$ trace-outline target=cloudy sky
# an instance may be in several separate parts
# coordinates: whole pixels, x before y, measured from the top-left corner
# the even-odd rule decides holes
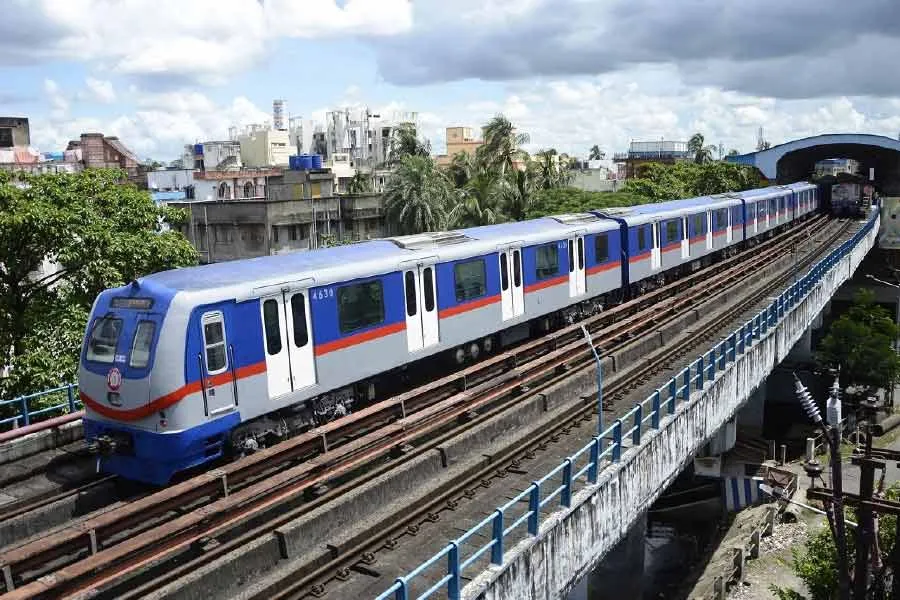
[[[229,126],[270,120],[272,98],[285,98],[290,114],[310,118],[342,105],[368,105],[375,111],[418,110],[423,133],[442,152],[445,125],[479,125],[500,111],[531,135],[530,150],[547,147],[582,155],[595,143],[608,152],[624,150],[631,139],[683,139],[701,130],[711,144],[752,151],[760,125],[772,144],[817,133],[859,131],[896,137],[900,131],[900,13],[894,0],[752,0],[746,3],[717,0],[0,0],[0,115],[30,116],[33,142],[42,152],[57,149],[84,130],[119,136],[141,156],[172,160],[185,143],[225,137]]]

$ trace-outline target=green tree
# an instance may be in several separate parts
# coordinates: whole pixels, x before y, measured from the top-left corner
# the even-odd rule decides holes
[[[649,202],[646,199],[627,192],[601,192],[589,191],[573,188],[554,188],[546,190],[538,190],[534,192],[532,199],[524,217],[530,219],[544,216],[584,212],[592,210],[620,206],[629,206]]]
[[[652,201],[662,201],[752,189],[760,186],[759,172],[751,167],[718,161],[701,164],[684,162],[671,165],[653,163],[641,166],[637,177],[626,181],[625,189],[633,194],[645,197]]]
[[[705,141],[704,135],[698,132],[691,136],[688,142],[688,150],[693,155],[695,163],[700,164],[706,163],[712,161],[712,151],[713,147],[704,145]]]
[[[520,147],[530,140],[528,133],[517,133],[512,123],[504,115],[496,115],[483,129],[484,143],[479,149],[480,158],[488,168],[498,170],[501,177],[514,168],[514,162],[520,155]]]
[[[532,178],[527,170],[514,170],[503,183],[501,192],[502,212],[512,220],[519,221],[526,219],[533,202],[534,189]]]
[[[591,148],[589,152],[588,160],[601,160],[605,157],[605,153],[600,150],[598,145],[594,144]]]
[[[452,210],[451,222],[454,227],[469,227],[493,224],[506,221],[507,217],[504,213],[504,202],[507,197],[510,180],[497,176],[496,172],[481,164],[477,171],[464,187],[458,190],[459,201]]]
[[[471,154],[466,152],[460,152],[452,157],[451,162],[447,169],[448,176],[455,187],[459,189],[465,187],[466,185],[476,172],[478,168],[478,164],[475,157]]]
[[[727,153],[727,156],[737,156],[739,155],[739,151],[736,149],[731,148]]]
[[[148,193],[127,182],[125,173],[118,170],[92,169],[76,174],[0,174],[0,298],[0,341],[10,373],[0,383],[0,393],[4,398],[31,392],[74,378],[88,311],[102,289],[122,285],[149,273],[197,263],[197,253],[180,232],[162,229],[163,222],[178,224],[185,219],[183,211],[155,205]],[[45,260],[56,268],[42,269]]]
[[[356,195],[368,193],[372,191],[372,185],[371,176],[363,173],[357,170],[348,184],[347,193],[351,195]]]
[[[431,152],[430,142],[419,139],[415,125],[411,123],[402,123],[393,129],[390,141],[388,156],[388,165],[398,165],[404,157],[408,156],[429,157]]]
[[[453,202],[455,193],[446,175],[438,168],[430,157],[409,155],[402,158],[389,178],[384,195],[387,222],[401,234],[410,234],[441,230],[448,225],[448,214]]]
[[[831,325],[817,352],[817,361],[824,366],[833,368],[840,367],[841,384],[846,386],[851,384],[888,389],[900,379],[900,359],[891,344],[900,336],[900,331],[888,311],[875,303],[874,293],[867,289],[859,289],[849,310]]]

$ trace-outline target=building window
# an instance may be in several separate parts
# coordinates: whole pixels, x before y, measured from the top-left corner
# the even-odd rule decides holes
[[[279,242],[279,238],[278,231],[279,229],[277,225],[273,225],[272,228],[272,240],[275,244]]]
[[[289,227],[288,225],[289,231],[289,239],[292,241],[296,241],[298,238],[298,226],[296,225],[290,225]]]
[[[0,128],[0,147],[5,148],[10,148],[14,146],[13,141],[13,128]]]
[[[603,263],[609,259],[609,246],[608,237],[606,234],[596,235],[594,240],[595,248],[595,257],[596,263]]]
[[[248,182],[244,184],[244,196],[245,198],[249,198],[253,196],[254,188],[253,184],[250,182]]]
[[[226,183],[221,183],[218,189],[218,199],[225,199],[230,198],[229,188]]]
[[[535,252],[536,260],[536,276],[538,280],[546,279],[555,275],[559,272],[558,248],[555,242],[537,247]]]
[[[384,321],[384,310],[383,287],[381,280],[376,280],[369,282],[344,286],[338,289],[338,301],[339,325],[341,333],[348,333],[366,327],[379,324]]]
[[[478,259],[454,264],[455,295],[457,302],[464,302],[485,295],[486,291],[486,274],[485,263],[483,259]]]

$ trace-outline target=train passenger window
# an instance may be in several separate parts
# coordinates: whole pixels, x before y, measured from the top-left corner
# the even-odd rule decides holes
[[[505,291],[509,288],[508,270],[507,257],[506,253],[500,253],[500,263],[501,285],[502,290]]]
[[[717,229],[725,229],[728,225],[728,208],[716,210]]]
[[[537,247],[535,251],[536,263],[536,278],[539,280],[546,279],[558,273],[559,269],[558,249],[555,242]]]
[[[202,319],[203,342],[206,356],[206,365],[208,374],[215,374],[224,371],[227,367],[226,344],[223,316],[221,312],[205,313]]]
[[[110,364],[114,362],[116,348],[119,336],[122,329],[122,319],[111,317],[101,317],[95,321],[91,333],[85,358],[89,361]]]
[[[454,264],[455,294],[457,302],[462,302],[485,295],[486,291],[486,277],[485,264],[483,258],[470,261]]]
[[[671,243],[680,240],[678,222],[677,220],[670,220],[666,222],[666,242]]]
[[[569,271],[570,273],[574,271],[575,264],[574,261],[574,255],[573,244],[571,240],[568,240],[568,259]]]
[[[513,277],[514,287],[521,287],[521,254],[519,250],[513,250],[513,271],[514,269]]]
[[[384,322],[385,317],[384,306],[383,285],[380,280],[344,286],[338,289],[338,307],[340,332],[346,333]]]
[[[706,233],[706,223],[704,214],[699,214],[693,216],[694,222],[695,235],[701,235]]]
[[[293,325],[293,336],[296,347],[301,348],[305,346],[308,342],[308,334],[306,318],[306,304],[304,294],[298,293],[291,296],[291,305]]]
[[[430,312],[434,310],[435,304],[433,273],[432,267],[426,267],[423,272],[424,298],[425,308],[426,312]]]
[[[579,237],[577,241],[578,247],[578,260],[579,270],[583,270],[585,265],[584,250],[584,245],[583,238]]]
[[[639,226],[637,229],[637,241],[638,251],[642,251],[647,248],[646,231],[645,226]]]
[[[134,334],[129,362],[130,367],[135,368],[146,368],[149,362],[151,347],[155,331],[155,322],[143,320],[139,322]]]
[[[279,309],[277,300],[272,299],[264,300],[263,307],[264,329],[267,351],[269,355],[275,355],[281,352],[282,346]]]
[[[408,316],[412,316],[416,314],[417,310],[416,296],[415,277],[412,271],[407,271],[404,276],[405,284],[406,310]]]
[[[603,263],[609,259],[609,252],[608,237],[606,234],[596,235],[594,240],[595,248],[595,255],[596,263]]]

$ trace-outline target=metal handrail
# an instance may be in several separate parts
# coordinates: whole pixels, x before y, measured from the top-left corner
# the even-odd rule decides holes
[[[20,407],[18,412],[12,416],[0,419],[0,428],[11,429],[31,425],[36,417],[50,416],[51,413],[69,414],[81,409],[82,404],[76,393],[78,384],[67,383],[58,387],[22,396],[9,400],[0,400],[0,407],[12,405],[16,405]],[[66,400],[54,405],[35,410],[30,407],[29,401],[62,392],[66,392]]]
[[[630,448],[640,445],[644,430],[659,430],[662,417],[673,417],[679,404],[688,403],[693,392],[700,392],[717,378],[719,374],[762,339],[796,306],[801,303],[839,260],[845,257],[872,228],[878,213],[874,213],[868,222],[852,237],[819,262],[766,307],[676,375],[552,470],[523,491],[406,575],[399,578],[375,600],[410,600],[409,583],[446,556],[447,572],[415,599],[424,600],[446,586],[448,599],[460,599],[462,572],[490,550],[492,564],[503,565],[505,538],[523,523],[528,523],[528,535],[536,536],[540,526],[540,510],[559,495],[561,507],[570,508],[574,486],[586,475],[587,482],[580,489],[598,484],[599,473],[608,466],[621,461],[623,438],[631,440]],[[461,547],[489,525],[491,529],[490,539],[466,557],[461,556]],[[543,485],[558,475],[562,482],[552,490],[547,490]],[[529,507],[521,514],[509,514],[527,498]],[[574,473],[574,465],[586,456],[587,464]],[[625,422],[632,424],[628,429],[622,429]],[[512,520],[508,526],[504,526],[508,516]]]

